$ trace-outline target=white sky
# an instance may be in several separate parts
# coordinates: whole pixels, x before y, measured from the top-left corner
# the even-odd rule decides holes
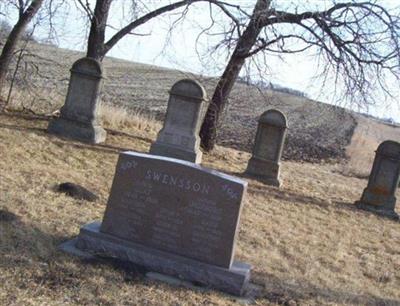
[[[137,62],[152,64],[212,76],[218,76],[222,73],[226,60],[226,55],[222,55],[214,61],[210,57],[206,57],[201,61],[195,51],[196,39],[200,29],[196,24],[203,27],[210,24],[208,6],[204,4],[196,4],[190,9],[185,22],[175,27],[172,35],[168,36],[169,25],[177,16],[157,18],[136,29],[136,33],[144,34],[144,36],[130,35],[122,39],[107,55]],[[284,62],[274,57],[268,59],[270,69],[265,78],[273,83],[300,90],[307,93],[311,98],[330,103],[335,100],[328,91],[321,92],[321,85],[318,81],[311,78],[316,74],[314,58],[306,54],[300,55],[284,56]],[[85,50],[85,25],[80,13],[73,4],[73,0],[70,0],[70,9],[64,12],[64,18],[58,18],[55,23],[60,47],[78,50]],[[370,109],[369,113],[380,117],[387,118],[391,117],[400,123],[400,108],[397,97]],[[127,4],[129,0],[115,0],[115,4],[110,13],[109,22],[113,27],[118,28],[126,24],[127,20],[123,20],[121,13],[121,3]],[[300,2],[302,6],[323,9],[332,1],[326,0],[304,0]],[[209,41],[202,40],[197,46],[200,54],[205,54],[205,45],[218,41],[217,37],[213,39],[208,36]],[[276,2],[281,8],[292,9],[296,6],[292,4],[300,1],[283,0],[277,0]],[[228,2],[238,4],[251,9],[256,0],[233,0]],[[172,1],[164,0],[149,0],[144,2],[150,7],[165,5]],[[381,0],[377,3],[393,8],[400,4],[400,0]],[[35,35],[42,39],[45,35],[46,30],[39,28]],[[399,84],[394,84],[393,89],[394,96],[399,97]],[[113,29],[109,28],[107,33],[108,37],[114,33]],[[125,10],[125,16],[129,16],[129,12]],[[169,45],[165,46],[168,37]],[[94,0],[88,1],[94,4]]]

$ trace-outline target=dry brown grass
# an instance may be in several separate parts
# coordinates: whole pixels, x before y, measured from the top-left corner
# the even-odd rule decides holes
[[[251,151],[258,117],[269,108],[277,108],[287,115],[289,124],[288,137],[284,152],[285,158],[296,160],[302,159],[313,160],[336,158],[342,157],[343,148],[348,144],[349,134],[354,125],[352,118],[348,113],[329,105],[303,98],[278,92],[259,89],[238,81],[233,88],[224,116],[221,116],[221,123],[218,140],[219,144],[241,150]],[[107,103],[132,110],[140,108],[160,116],[165,115],[170,88],[178,80],[184,78],[193,78],[198,80],[204,85],[210,97],[215,89],[217,79],[204,77],[186,72],[137,63],[130,62],[106,57],[103,62],[104,74],[104,85],[100,98]],[[51,46],[33,43],[29,45],[29,51],[35,55],[26,59],[41,69],[39,75],[35,69],[30,69],[26,72],[22,68],[17,75],[18,83],[16,94],[18,90],[25,91],[26,86],[35,87],[22,100],[25,104],[30,104],[35,111],[50,113],[62,106],[66,95],[71,64],[85,54]],[[17,95],[15,101],[21,101]]]
[[[278,108],[288,116],[289,129],[283,157],[293,160],[325,160],[344,157],[344,149],[349,143],[355,123],[365,122],[364,126],[371,125],[373,132],[363,136],[367,141],[364,148],[359,141],[358,148],[349,148],[346,154],[372,152],[377,148],[370,150],[368,146],[375,146],[374,141],[381,142],[382,138],[400,140],[398,129],[358,116],[355,121],[352,115],[343,109],[303,98],[272,91],[261,91],[255,87],[238,82],[234,87],[219,129],[218,141],[222,145],[250,152],[254,141],[258,115],[270,108]],[[206,88],[209,95],[214,91],[216,80],[180,71],[125,61],[106,57],[103,63],[105,76],[101,99],[112,105],[125,108],[123,112],[136,112],[140,108],[157,115],[157,118],[162,117],[167,107],[168,91],[177,80],[188,77],[198,79]],[[28,49],[34,56],[26,58],[40,68],[39,75],[35,69],[19,70],[15,89],[12,98],[16,109],[28,108],[48,114],[62,106],[66,95],[71,64],[85,54],[42,44],[31,44]],[[366,176],[370,168],[369,162],[359,162],[367,158],[352,159],[345,171],[349,175]],[[131,129],[124,123],[118,122],[119,129],[126,131]]]
[[[0,208],[18,216],[17,221],[0,220],[0,305],[236,305],[237,301],[231,297],[215,291],[200,292],[149,281],[134,273],[109,265],[82,261],[57,251],[57,245],[78,233],[80,226],[95,219],[102,218],[111,184],[119,150],[129,149],[146,153],[154,136],[131,137],[110,133],[106,144],[93,146],[57,138],[45,133],[47,122],[0,115]],[[400,305],[400,224],[356,209],[352,202],[359,198],[366,181],[338,174],[336,165],[319,165],[303,163],[284,162],[282,166],[284,186],[278,190],[246,177],[249,182],[248,194],[242,217],[236,258],[254,265],[252,281],[264,288],[254,304],[264,305],[289,303],[303,305]],[[250,154],[220,147],[212,155],[205,155],[204,165],[241,176]],[[78,183],[97,193],[101,199],[93,203],[72,199],[54,191],[54,185],[66,181]]]
[[[349,159],[348,159],[347,163],[344,164],[342,172],[345,175],[353,176],[361,178],[368,178],[371,170],[374,158],[374,153],[379,144],[377,140],[362,133],[356,132],[353,137],[351,144],[347,147],[346,153]]]
[[[348,160],[346,164],[344,164],[341,171],[345,175],[353,176],[361,178],[368,178],[370,173],[375,155],[375,152],[380,143],[386,140],[400,141],[400,128],[383,124],[379,122],[360,116],[357,116],[357,121],[358,123],[350,143],[346,149],[346,153]]]
[[[120,131],[129,132],[141,131],[146,133],[152,136],[156,135],[161,128],[161,123],[155,120],[154,116],[150,114],[146,114],[142,111],[138,109],[136,110],[130,110],[125,107],[118,107],[108,104],[104,103],[100,103],[98,107],[98,112],[99,118],[104,124],[105,128],[112,129]]]
[[[35,86],[29,89],[26,85],[24,86],[17,86],[13,89],[11,94],[7,105],[7,109],[11,111],[29,111],[40,114],[48,114],[53,112],[58,109],[63,105],[65,97],[59,92],[54,88],[51,89],[43,87],[39,87]],[[5,91],[8,97],[8,87]]]

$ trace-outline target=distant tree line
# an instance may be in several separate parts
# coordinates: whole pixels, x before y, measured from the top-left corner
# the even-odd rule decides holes
[[[237,81],[241,83],[243,83],[247,85],[252,85],[258,87],[259,89],[270,90],[283,93],[305,98],[309,98],[308,94],[302,91],[272,83],[272,82],[267,81],[263,80],[252,80],[249,76],[245,76],[243,77],[238,77]]]
[[[282,86],[277,84],[269,83],[269,87],[268,89],[279,92],[285,93],[296,96],[305,98],[309,98],[309,96],[305,92],[291,88]]]
[[[400,123],[395,120],[395,119],[391,117],[379,118],[373,115],[366,113],[361,113],[361,115],[362,115],[373,120],[378,121],[382,123],[390,125],[399,126],[400,124]]]

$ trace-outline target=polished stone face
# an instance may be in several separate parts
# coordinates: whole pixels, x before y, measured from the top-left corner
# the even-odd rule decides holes
[[[239,179],[188,162],[170,158],[130,152],[120,154],[109,199],[101,228],[101,232],[149,247],[169,252],[221,267],[230,268],[233,260],[235,242],[243,199],[247,183]]]

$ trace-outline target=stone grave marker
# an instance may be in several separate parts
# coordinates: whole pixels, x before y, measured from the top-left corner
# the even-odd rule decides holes
[[[60,111],[60,117],[50,121],[48,128],[48,132],[54,134],[82,141],[93,143],[97,143],[105,141],[106,136],[106,132],[101,126],[98,121],[96,112],[98,99],[102,84],[102,69],[100,63],[94,59],[90,58],[81,58],[72,65],[70,80],[66,100],[64,105]]]
[[[237,295],[242,295],[248,283],[250,275],[250,265],[234,261],[235,243],[247,183],[239,179],[186,161],[160,156],[130,152],[120,154],[107,206],[102,223],[94,222],[81,228],[79,236],[63,246],[64,250],[74,253],[84,252],[123,259],[146,267],[150,270],[196,282]]]
[[[284,114],[277,110],[272,109],[263,113],[259,118],[255,141],[251,158],[248,163],[246,173],[259,177],[267,184],[279,187],[282,184],[279,178],[280,170],[280,162],[287,129],[287,120]]]
[[[176,158],[189,161],[196,163],[201,163],[202,153],[200,150],[200,142],[199,131],[204,118],[208,103],[205,89],[196,81],[188,79],[183,79],[174,84],[171,89],[168,105],[163,127],[159,133],[156,142],[153,143],[150,149],[150,154],[158,155]]]
[[[399,183],[400,173],[400,143],[388,140],[383,142],[378,146],[367,186],[364,190],[361,199],[355,203],[359,208],[374,212],[395,219],[399,219],[399,215],[395,211],[396,198],[395,195],[396,190]]]

